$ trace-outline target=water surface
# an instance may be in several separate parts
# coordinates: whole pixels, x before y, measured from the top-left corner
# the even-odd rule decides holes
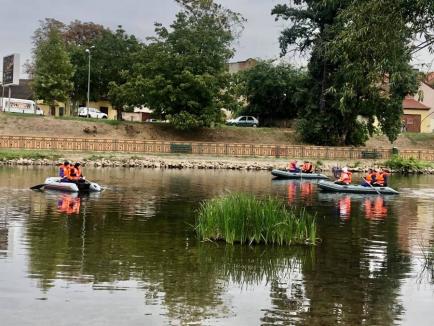
[[[434,241],[433,223],[434,213],[434,176],[402,177],[393,176],[390,182],[402,192],[399,196],[355,195],[326,194],[319,192],[314,181],[272,181],[268,172],[203,171],[172,171],[129,169],[85,169],[85,175],[108,188],[103,193],[80,196],[55,192],[32,192],[28,188],[43,181],[46,176],[55,174],[55,168],[1,168],[0,172],[0,309],[2,325],[312,325],[434,325],[434,285],[431,271],[425,268],[423,254]],[[253,246],[247,247],[197,242],[193,228],[196,210],[202,200],[223,194],[229,191],[246,191],[261,196],[276,195],[289,205],[302,206],[317,214],[321,244],[314,248]]]

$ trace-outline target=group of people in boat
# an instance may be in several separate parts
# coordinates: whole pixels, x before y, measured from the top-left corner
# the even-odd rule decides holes
[[[362,179],[361,186],[368,187],[383,187],[387,186],[387,181],[389,174],[388,172],[382,169],[369,169],[366,175]],[[340,172],[339,178],[334,182],[337,184],[344,185],[348,185],[352,183],[352,172],[349,171],[347,167],[343,167]]]
[[[296,160],[292,160],[289,164],[288,169],[289,172],[298,173],[302,172],[303,173],[312,173],[314,172],[314,168],[312,163],[309,161],[304,161],[302,165],[299,167],[297,166],[297,162]]]
[[[85,179],[82,174],[81,167],[80,169],[81,163],[77,162],[73,164],[67,161],[63,161],[65,162],[59,166],[59,177],[62,177],[61,181],[64,182],[69,182],[78,183],[85,182]]]
[[[368,187],[383,187],[387,186],[387,181],[389,174],[388,172],[382,169],[369,169],[367,173],[360,184],[361,186]],[[313,164],[309,161],[304,161],[301,166],[297,166],[297,160],[291,160],[288,166],[288,171],[294,173],[314,173],[314,168]],[[352,172],[349,171],[348,167],[344,167],[339,170],[340,174],[335,182],[337,184],[344,185],[348,185],[352,183]]]

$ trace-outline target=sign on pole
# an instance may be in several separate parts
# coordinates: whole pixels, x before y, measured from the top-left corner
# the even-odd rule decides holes
[[[18,54],[14,54],[6,56],[3,59],[3,86],[19,85],[20,63],[20,55]]]

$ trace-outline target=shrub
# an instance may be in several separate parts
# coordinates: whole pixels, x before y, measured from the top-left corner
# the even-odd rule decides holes
[[[423,169],[431,166],[431,164],[424,162],[423,162],[412,157],[408,159],[403,158],[398,155],[393,155],[392,158],[385,162],[384,161],[384,165],[392,169],[397,170],[398,170],[404,173],[408,173],[410,171],[415,171]]]
[[[231,244],[235,242],[246,244],[258,243],[285,245],[298,244],[315,244],[316,240],[316,225],[315,218],[303,210],[299,211],[292,209],[288,210],[281,201],[273,198],[257,199],[251,194],[235,193],[226,196],[217,198],[204,202],[200,208],[196,224],[196,231],[200,239],[205,240],[217,241],[221,240]]]

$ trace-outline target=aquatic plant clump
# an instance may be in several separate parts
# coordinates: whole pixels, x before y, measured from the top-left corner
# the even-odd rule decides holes
[[[215,198],[205,202],[201,205],[196,223],[196,231],[200,239],[204,240],[219,241],[224,241],[228,243],[257,244],[261,243],[270,244],[286,245],[299,244],[315,244],[317,230],[315,218],[303,210],[297,211],[293,209],[289,209],[279,200],[274,198],[258,199],[249,194],[238,193],[234,193],[223,197]]]

